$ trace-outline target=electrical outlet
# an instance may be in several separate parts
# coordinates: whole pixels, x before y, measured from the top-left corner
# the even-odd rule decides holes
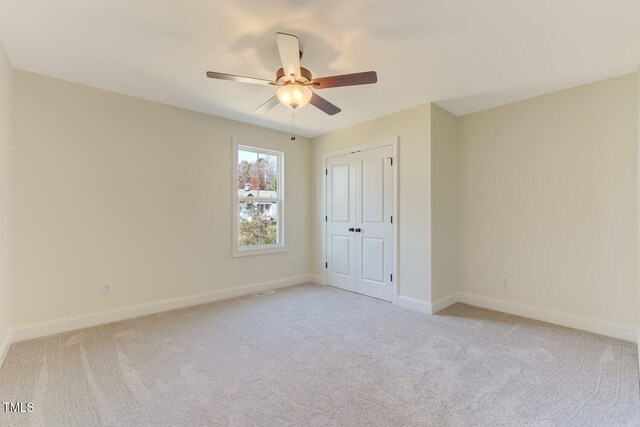
[[[293,268],[297,267],[297,259],[294,257],[292,257],[290,263],[291,261],[291,267]]]
[[[502,276],[501,281],[501,287],[505,288],[509,288],[510,286],[510,285],[508,277],[504,276]]]
[[[103,282],[102,285],[101,290],[102,288],[102,296],[108,296],[112,295],[112,283],[110,282]]]

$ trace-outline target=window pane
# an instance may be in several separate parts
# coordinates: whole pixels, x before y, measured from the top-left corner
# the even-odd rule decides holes
[[[269,245],[278,244],[277,204],[269,202],[250,202],[244,201],[239,203],[239,247],[257,245]]]
[[[277,183],[278,169],[278,157],[275,155],[264,153],[259,153],[256,167],[257,169],[257,180],[258,190],[261,190],[260,197],[277,197],[277,189],[278,181]]]
[[[257,167],[258,153],[249,151],[238,150],[238,184],[237,188],[246,192],[244,195],[239,191],[239,196],[247,196],[249,192],[253,191],[253,197],[257,196]]]

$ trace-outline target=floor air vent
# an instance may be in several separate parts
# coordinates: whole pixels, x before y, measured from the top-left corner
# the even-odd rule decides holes
[[[267,291],[258,292],[253,295],[258,296],[264,296],[274,294],[277,292],[273,290],[265,290]]]

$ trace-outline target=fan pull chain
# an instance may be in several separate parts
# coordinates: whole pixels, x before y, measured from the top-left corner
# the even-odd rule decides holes
[[[296,140],[295,129],[295,108],[293,109],[292,118],[292,122],[291,137],[291,141],[295,141]]]

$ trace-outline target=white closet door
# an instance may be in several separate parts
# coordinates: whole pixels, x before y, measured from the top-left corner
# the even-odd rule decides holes
[[[327,233],[326,237],[327,259],[327,284],[350,291],[355,291],[356,272],[355,267],[356,263],[355,244],[356,239],[354,230],[356,221],[355,206],[356,173],[355,169],[356,163],[354,153],[327,159]]]
[[[391,221],[391,217],[393,213],[393,178],[391,162],[392,150],[389,146],[356,152],[356,226],[355,230],[356,244],[355,259],[356,281],[356,292],[392,302],[393,294],[391,276],[393,260],[393,227]]]
[[[393,207],[393,175],[391,159],[394,151],[390,145],[330,158],[327,161],[326,187],[327,191],[327,229],[326,239],[327,283],[332,286],[389,301],[393,300],[393,227],[392,223]]]

